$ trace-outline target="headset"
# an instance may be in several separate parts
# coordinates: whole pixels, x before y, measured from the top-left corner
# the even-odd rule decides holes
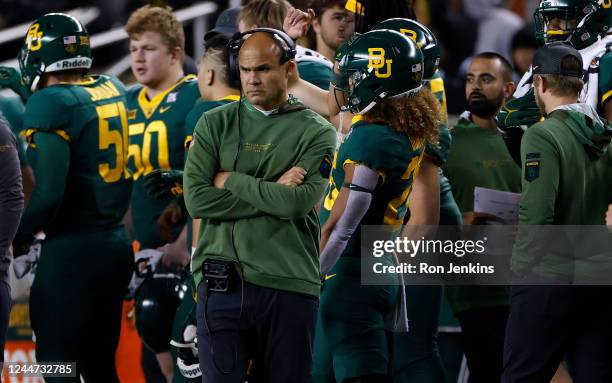
[[[240,71],[238,58],[240,49],[244,41],[244,36],[258,32],[264,32],[272,35],[282,49],[281,64],[282,64],[295,58],[296,54],[296,45],[292,38],[290,37],[283,31],[271,28],[255,28],[244,32],[239,32],[233,35],[227,46],[228,56],[228,71],[230,82],[236,83],[240,84]]]

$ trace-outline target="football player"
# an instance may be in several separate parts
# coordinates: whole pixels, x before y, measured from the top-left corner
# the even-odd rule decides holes
[[[189,254],[185,245],[187,232],[185,225],[187,218],[172,197],[155,198],[145,191],[144,176],[157,169],[172,170],[182,170],[184,162],[185,121],[188,114],[200,96],[195,76],[185,76],[183,71],[184,49],[184,33],[181,25],[173,14],[170,8],[147,6],[138,9],[129,16],[125,29],[129,37],[132,71],[139,84],[128,91],[129,153],[128,167],[132,173],[134,184],[130,208],[134,234],[142,249],[157,249],[165,254],[160,261],[163,266],[181,269],[189,263]],[[161,362],[162,371],[169,381],[172,373],[169,339],[164,348],[153,350]]]
[[[413,183],[413,188],[408,200],[407,224],[401,235],[414,239],[433,233],[426,233],[427,229],[435,227],[438,223],[442,225],[461,225],[461,215],[452,194],[451,187],[441,168],[445,162],[450,148],[451,138],[447,127],[446,100],[443,82],[438,67],[440,59],[440,49],[438,41],[432,32],[425,26],[413,20],[402,18],[392,18],[377,24],[373,29],[390,29],[404,34],[413,40],[422,51],[424,58],[424,85],[428,87],[436,97],[440,106],[439,145],[427,144],[418,174]],[[437,333],[442,295],[441,286],[425,286],[411,285],[405,287],[407,314],[412,326],[411,331],[407,333],[398,332],[394,334],[394,348],[392,368],[394,382],[408,382],[416,380],[424,382],[445,382],[445,375],[437,344]]]
[[[361,248],[360,243],[361,225],[387,225],[389,232],[399,232],[406,213],[406,204],[416,172],[421,163],[427,142],[437,142],[439,108],[436,99],[428,89],[422,87],[423,69],[423,56],[415,42],[399,32],[387,30],[375,30],[356,37],[340,48],[336,55],[340,72],[335,77],[335,86],[347,95],[347,108],[361,116],[337,151],[332,166],[332,173],[321,209],[321,272],[326,280],[322,292],[315,341],[315,362],[313,375],[316,381],[329,381],[330,375],[340,382],[390,382],[389,369],[390,357],[384,318],[395,310],[400,294],[397,285],[375,286],[361,285]],[[393,258],[382,261],[393,263]]]
[[[612,3],[608,0],[542,0],[536,9],[534,15],[536,26],[536,37],[540,44],[548,44],[552,42],[567,42],[580,52],[583,59],[584,79],[585,85],[580,95],[580,101],[587,103],[597,110],[600,116],[612,120],[612,34],[610,30],[612,23]],[[532,67],[521,79],[514,94],[515,99],[508,102],[497,116],[498,127],[504,131],[507,145],[516,162],[520,164],[520,141],[523,131],[522,127],[529,126],[541,120],[541,114],[536,104],[532,84]]]
[[[35,234],[42,230],[45,235],[30,298],[30,318],[36,341],[36,358],[38,362],[75,361],[77,366],[74,377],[60,380],[66,382],[119,382],[115,368],[115,352],[119,339],[122,304],[133,267],[133,254],[122,220],[128,206],[132,180],[126,167],[128,144],[127,110],[124,86],[117,79],[104,75],[86,76],[92,62],[89,35],[81,23],[69,15],[53,13],[42,16],[29,26],[18,58],[23,83],[31,95],[27,102],[23,122],[29,144],[27,153],[36,157],[33,166],[37,182],[24,215],[14,244],[16,254],[24,254]]]

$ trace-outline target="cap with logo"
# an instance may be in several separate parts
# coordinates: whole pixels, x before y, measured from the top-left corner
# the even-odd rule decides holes
[[[583,78],[583,62],[582,57],[578,51],[569,45],[562,43],[554,43],[543,46],[537,50],[534,56],[532,67],[532,74],[547,74]],[[562,63],[566,57],[575,57],[580,63],[579,68],[568,68],[563,66]]]

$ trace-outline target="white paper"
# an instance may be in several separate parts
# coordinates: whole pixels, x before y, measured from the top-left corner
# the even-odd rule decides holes
[[[475,187],[474,194],[474,213],[483,213],[493,215],[499,218],[505,224],[516,224],[518,221],[518,211],[521,194],[480,187]]]

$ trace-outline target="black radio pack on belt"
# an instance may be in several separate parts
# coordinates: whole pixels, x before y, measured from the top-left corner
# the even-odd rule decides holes
[[[223,293],[231,293],[235,285],[237,275],[234,262],[230,261],[216,260],[206,260],[202,265],[202,273],[207,284],[207,288],[210,292]]]

